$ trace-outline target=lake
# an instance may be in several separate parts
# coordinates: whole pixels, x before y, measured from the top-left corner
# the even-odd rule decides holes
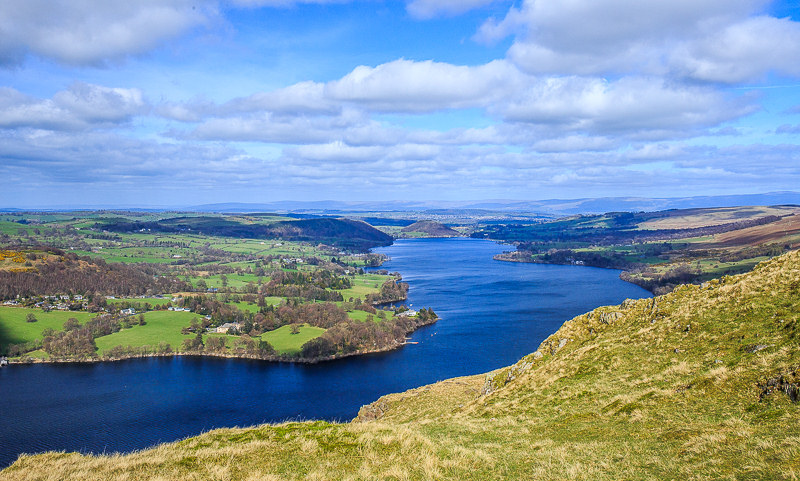
[[[99,452],[131,451],[191,436],[216,427],[244,426],[295,419],[349,420],[357,414],[359,407],[385,395],[452,377],[481,373],[511,364],[532,351],[566,320],[601,305],[618,304],[626,298],[649,297],[649,292],[618,279],[619,271],[586,267],[494,262],[493,255],[512,248],[489,241],[461,238],[400,240],[390,247],[375,249],[392,257],[382,268],[401,273],[410,286],[408,303],[415,308],[432,307],[441,318],[436,324],[420,329],[411,336],[415,343],[394,351],[311,365],[194,357],[152,358],[111,363],[13,366],[0,369],[0,468],[10,465],[19,453],[52,450]]]

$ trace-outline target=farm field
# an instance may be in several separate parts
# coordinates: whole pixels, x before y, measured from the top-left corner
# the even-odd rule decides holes
[[[42,332],[46,329],[52,329],[58,331],[63,329],[64,322],[71,318],[75,318],[81,324],[96,315],[86,312],[62,311],[54,311],[46,312],[38,308],[31,308],[0,306],[0,351],[11,344],[18,344],[36,341],[42,339]],[[27,322],[26,319],[29,314],[33,314],[37,320],[36,322]]]
[[[283,326],[275,330],[262,334],[261,339],[270,343],[278,354],[295,354],[299,352],[304,344],[309,341],[322,335],[326,330],[321,328],[303,324],[299,326],[299,331],[296,335],[291,333],[291,326]]]
[[[372,274],[364,274],[366,275],[359,276],[352,280],[353,284],[351,288],[340,290],[341,293],[345,300],[351,298],[363,298],[368,294],[377,292],[383,282],[390,278],[384,275]]]
[[[108,350],[116,346],[130,346],[135,347],[148,346],[155,347],[161,342],[167,342],[175,351],[180,348],[184,339],[191,338],[193,334],[181,335],[181,328],[189,326],[191,320],[199,315],[189,312],[152,311],[144,314],[146,324],[142,326],[136,325],[106,336],[99,337],[95,339],[99,354],[103,355]]]

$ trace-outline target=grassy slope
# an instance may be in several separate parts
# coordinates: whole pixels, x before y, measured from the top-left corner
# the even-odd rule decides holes
[[[103,354],[106,350],[118,346],[128,346],[139,347],[147,345],[154,347],[163,341],[169,343],[174,350],[178,350],[182,344],[183,340],[195,336],[181,334],[181,329],[190,325],[192,319],[201,317],[194,313],[188,312],[156,311],[151,311],[144,314],[146,325],[142,326],[136,325],[128,329],[124,329],[109,335],[100,337],[95,340],[99,354]]]
[[[42,339],[42,330],[49,328],[59,331],[63,329],[64,322],[70,318],[76,318],[81,324],[96,315],[86,312],[58,311],[43,312],[43,309],[0,306],[0,347],[10,344],[17,344]],[[31,323],[26,322],[26,317],[30,312],[37,318],[37,322]]]
[[[750,220],[771,215],[782,216],[800,212],[797,207],[785,206],[744,206],[740,207],[686,209],[671,211],[674,215],[653,219],[639,224],[639,229],[680,229],[711,226],[746,220]]]
[[[245,429],[225,429],[127,456],[88,456],[59,453],[23,457],[0,474],[1,479],[480,479],[796,479],[800,474],[800,405],[781,392],[762,397],[759,383],[780,376],[797,384],[800,354],[800,253],[793,252],[758,266],[752,273],[711,283],[707,287],[687,286],[661,297],[600,308],[567,322],[533,353],[511,367],[482,376],[454,379],[382,398],[361,411],[358,422],[348,424],[294,423]]]
[[[365,298],[367,294],[378,292],[382,284],[392,277],[375,274],[366,274],[364,275],[351,278],[352,286],[351,288],[339,290],[345,300],[351,298]]]
[[[277,329],[265,333],[261,335],[261,339],[265,340],[271,344],[278,354],[287,354],[299,352],[304,344],[310,340],[320,336],[325,332],[325,329],[308,325],[302,323],[297,334],[291,334],[291,326],[283,326]]]

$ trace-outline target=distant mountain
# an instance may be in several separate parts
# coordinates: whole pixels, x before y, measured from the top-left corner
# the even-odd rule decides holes
[[[616,197],[532,200],[497,199],[467,201],[431,201],[409,200],[385,201],[277,201],[261,203],[230,202],[187,206],[154,207],[94,206],[59,206],[48,208],[11,207],[0,209],[0,212],[60,212],[76,210],[117,210],[151,212],[168,211],[223,213],[241,213],[270,212],[304,214],[313,214],[317,216],[348,216],[376,212],[433,212],[474,211],[560,215],[603,213],[614,211],[626,211],[630,212],[709,207],[728,207],[750,205],[774,205],[793,204],[800,205],[800,192],[786,192],[756,194],[652,198],[640,197]]]
[[[181,210],[204,212],[242,213],[247,212],[276,212],[311,213],[323,215],[340,215],[364,212],[454,211],[477,210],[485,211],[542,213],[562,215],[602,213],[616,211],[638,212],[707,207],[728,207],[748,205],[780,205],[791,204],[800,205],[800,192],[771,192],[773,193],[732,195],[679,197],[671,198],[615,197],[571,199],[554,199],[527,201],[515,200],[453,201],[283,201],[263,203],[231,203],[209,204],[187,207]]]
[[[712,196],[701,196],[674,198],[649,198],[627,197],[591,198],[567,200],[550,200],[521,202],[506,204],[504,208],[497,204],[480,203],[471,205],[472,208],[492,208],[498,210],[538,211],[559,214],[585,214],[615,212],[637,212],[642,211],[649,212],[673,209],[682,209],[712,207],[729,207],[751,205],[767,206],[772,205],[795,205],[800,204],[800,192],[777,192],[777,193]]]

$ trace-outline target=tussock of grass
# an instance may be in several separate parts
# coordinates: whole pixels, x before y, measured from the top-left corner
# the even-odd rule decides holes
[[[580,480],[643,479],[796,479],[800,474],[800,408],[781,388],[764,393],[770,379],[774,388],[797,382],[800,359],[800,253],[792,253],[762,264],[749,274],[714,281],[705,286],[686,286],[659,298],[625,302],[620,306],[600,308],[571,320],[541,344],[538,350],[512,366],[486,375],[454,379],[384,397],[363,408],[353,424],[315,422],[216,430],[191,439],[124,456],[87,456],[59,453],[22,457],[0,475],[7,480],[104,479],[290,479],[346,480],[365,479],[527,479]]]

